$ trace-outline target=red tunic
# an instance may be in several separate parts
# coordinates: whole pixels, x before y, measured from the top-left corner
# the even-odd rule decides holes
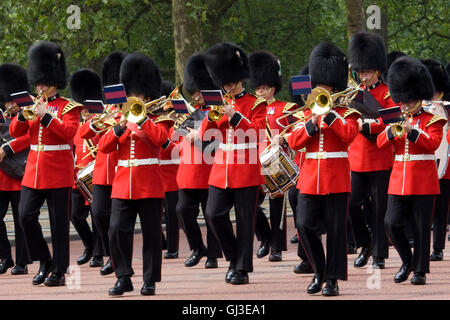
[[[258,186],[266,182],[261,171],[261,166],[258,154],[258,144],[265,136],[266,103],[263,99],[259,99],[251,94],[245,93],[236,97],[234,106],[236,113],[231,120],[225,115],[217,122],[211,121],[207,118],[204,119],[200,128],[199,133],[202,140],[210,140],[213,138],[220,142],[219,146],[216,151],[208,183],[209,185],[224,189],[229,188],[241,188],[253,186]]]
[[[126,199],[161,198],[165,197],[162,178],[158,159],[161,146],[168,140],[168,130],[162,123],[154,124],[153,120],[147,119],[139,127],[130,123],[123,133],[117,125],[100,138],[98,146],[100,151],[104,153],[109,153],[118,150],[119,159],[116,173],[112,187],[112,193],[111,198]]]
[[[11,177],[1,170],[0,171],[0,191],[21,191],[21,180],[15,179]],[[12,140],[11,139],[8,143],[4,144],[9,146],[8,150],[14,154],[19,153],[29,148],[30,144],[30,139],[28,134]],[[8,156],[8,152],[7,154],[6,156]]]
[[[176,191],[179,189],[177,182],[177,174],[179,167],[180,160],[179,155],[179,148],[175,142],[168,140],[165,145],[161,148],[160,155],[159,154],[161,174],[163,179],[164,189],[165,192],[169,192]],[[169,131],[169,136],[173,135],[173,126]]]
[[[388,194],[399,195],[424,195],[439,194],[440,190],[436,164],[434,158],[434,152],[438,148],[442,138],[442,128],[445,124],[446,120],[427,112],[423,110],[415,115],[412,122],[413,129],[409,135],[404,134],[402,137],[392,137],[389,125],[384,132],[378,136],[377,141],[378,146],[383,147],[387,145],[393,145],[395,152],[395,159],[389,183]],[[422,158],[419,160],[414,160],[414,158]],[[406,159],[407,161],[401,160]]]
[[[450,179],[450,170],[449,166],[450,168],[449,162],[447,162],[447,166],[446,171],[444,175],[441,179]],[[447,143],[449,143],[450,145],[450,130],[448,130],[446,134]],[[450,153],[449,152],[448,157],[450,157]],[[450,159],[447,160],[450,161]]]
[[[324,195],[332,193],[351,192],[350,174],[350,170],[347,152],[349,144],[351,143],[358,133],[358,125],[357,120],[360,115],[356,110],[347,108],[335,107],[326,117],[320,116],[317,127],[309,120],[298,124],[288,139],[289,146],[295,150],[306,148],[305,160],[302,165],[297,186],[301,193],[305,194]],[[312,111],[306,109],[305,115],[308,119]]]
[[[387,145],[382,148],[378,148],[376,141],[368,140],[360,131],[349,147],[349,159],[351,171],[360,172],[367,172],[389,170],[393,164],[393,150],[391,145]],[[382,83],[373,89],[369,89],[369,91],[383,108],[389,108],[396,105],[388,94],[388,86]],[[363,126],[363,130],[368,133],[376,135],[380,133],[385,129],[385,125],[380,117],[375,121],[368,122],[366,121]]]
[[[58,96],[54,99],[49,99],[46,115],[42,118],[38,117],[33,121],[27,121],[20,116],[13,118],[10,128],[10,134],[14,137],[18,137],[29,134],[30,138],[30,152],[28,157],[24,176],[22,181],[22,185],[30,188],[39,189],[44,189],[72,187],[74,182],[74,173],[73,140],[79,125],[81,105],[67,99]],[[67,107],[75,106],[68,111],[62,111]]]

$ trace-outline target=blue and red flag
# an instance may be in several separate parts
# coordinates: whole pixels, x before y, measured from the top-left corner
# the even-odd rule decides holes
[[[291,79],[292,93],[293,95],[297,95],[308,94],[312,92],[311,79],[310,75],[302,75],[298,76],[292,76]]]
[[[102,100],[85,100],[83,104],[85,109],[86,108],[89,112],[89,113],[94,114],[103,113],[104,109],[104,105]]]
[[[176,113],[184,114],[189,113],[188,109],[187,108],[186,101],[183,99],[172,99],[171,102],[174,109]]]
[[[202,95],[205,102],[205,105],[222,105],[224,104],[223,97],[221,90],[201,90]]]
[[[26,106],[33,105],[34,103],[34,101],[32,97],[29,93],[28,91],[21,91],[23,92],[12,93],[11,96],[12,100],[20,107],[24,107]]]
[[[105,99],[107,104],[119,104],[127,102],[127,98],[125,88],[123,84],[118,84],[114,85],[104,86],[104,91]]]
[[[382,119],[385,124],[399,122],[404,120],[403,118],[403,114],[400,107],[398,106],[397,106],[389,108],[383,109],[378,110],[379,113]]]

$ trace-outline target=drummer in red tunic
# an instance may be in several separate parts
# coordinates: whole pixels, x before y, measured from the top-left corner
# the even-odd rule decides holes
[[[410,273],[414,270],[414,275],[411,280],[411,284],[426,284],[426,278],[425,273],[429,273],[430,227],[434,196],[440,193],[438,177],[434,153],[440,144],[446,119],[434,115],[422,109],[422,100],[430,100],[434,94],[434,86],[429,72],[426,67],[416,59],[406,56],[398,59],[391,65],[388,75],[388,82],[389,90],[393,100],[400,105],[401,109],[407,116],[406,120],[397,126],[390,125],[377,137],[377,144],[380,148],[393,144],[395,152],[394,164],[390,178],[388,193],[388,203],[385,224],[389,236],[401,258],[402,264],[394,279],[395,283],[400,283],[406,281]],[[414,255],[412,252],[405,231],[405,225],[412,219],[414,242]]]

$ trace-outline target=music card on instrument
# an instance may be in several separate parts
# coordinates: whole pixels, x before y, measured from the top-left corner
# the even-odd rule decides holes
[[[105,99],[107,104],[118,104],[125,103],[127,102],[127,98],[125,88],[123,84],[114,84],[116,85],[112,85],[106,86],[104,87],[104,91]]]
[[[292,76],[291,79],[292,93],[293,95],[297,95],[308,94],[312,92],[311,79],[310,75],[302,75],[298,76]]]
[[[32,97],[29,93],[28,91],[21,91],[23,92],[12,93],[11,96],[12,100],[20,107],[22,107],[29,106],[34,104],[34,101]]]
[[[394,107],[379,110],[379,113],[382,119],[385,124],[399,122],[403,120],[403,114],[399,105]]]
[[[221,90],[201,90],[202,95],[205,102],[205,105],[222,105],[224,104],[222,92]]]
[[[184,114],[189,113],[186,102],[184,99],[172,99],[171,102],[174,109],[176,113]]]
[[[104,111],[104,105],[102,100],[85,100],[83,104],[86,109],[92,114],[96,114],[103,113]]]
[[[379,111],[382,107],[369,91],[365,90],[359,90],[356,96],[351,103],[351,107],[357,110],[361,113],[364,118],[372,119],[376,119],[380,116]]]

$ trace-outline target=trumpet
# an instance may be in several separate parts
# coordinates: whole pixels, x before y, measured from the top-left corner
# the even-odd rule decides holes
[[[22,110],[22,114],[25,119],[30,121],[34,121],[37,117],[35,112],[36,108],[43,100],[46,107],[48,103],[48,93],[52,91],[52,90],[56,87],[52,86],[47,89],[48,90],[42,91],[41,90],[38,94],[34,99],[35,103],[34,104],[29,106],[25,106]]]
[[[111,104],[106,106],[104,113],[97,115],[94,116],[91,121],[92,126],[93,126],[98,129],[99,133],[107,130],[117,124],[117,123],[114,118],[121,111],[118,109],[112,112],[112,108],[116,105]]]
[[[393,123],[390,128],[391,132],[394,136],[394,137],[398,137],[400,138],[404,135],[406,130],[405,129],[404,125],[406,121],[410,118],[411,118],[415,110],[421,105],[421,101],[418,101],[413,107],[408,110],[406,110],[403,114],[402,118],[403,120],[399,122]]]
[[[5,111],[3,113],[3,117],[5,118],[9,118],[13,116],[15,114],[20,111],[20,107],[15,104],[14,104],[7,107],[5,105]]]
[[[224,95],[223,100],[223,104],[221,105],[216,105],[212,106],[210,111],[208,112],[208,116],[209,120],[217,122],[223,117],[223,113],[221,111],[223,108],[227,100],[231,98],[231,93],[228,92]],[[231,103],[231,105],[234,105],[235,99],[234,101],[234,97],[233,96]]]

